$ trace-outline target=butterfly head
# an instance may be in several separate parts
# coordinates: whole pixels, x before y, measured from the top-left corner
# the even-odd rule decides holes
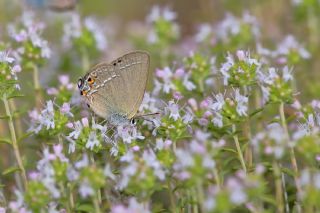
[[[86,96],[89,93],[93,86],[95,82],[96,76],[96,75],[90,73],[86,75],[82,78],[79,78],[78,83],[78,87],[80,91],[80,93],[82,96]]]

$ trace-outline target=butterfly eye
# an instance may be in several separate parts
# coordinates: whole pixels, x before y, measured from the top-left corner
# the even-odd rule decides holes
[[[83,80],[81,78],[78,80],[78,85],[77,83],[79,90],[81,88],[83,84]]]
[[[93,83],[94,82],[92,78],[90,77],[87,79],[88,83]]]

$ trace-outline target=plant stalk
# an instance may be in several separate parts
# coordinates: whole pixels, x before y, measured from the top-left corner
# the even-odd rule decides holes
[[[18,166],[21,172],[21,177],[23,181],[24,189],[26,189],[28,183],[24,166],[22,160],[17,141],[15,129],[13,122],[13,120],[9,105],[8,101],[6,96],[4,95],[3,99],[2,99],[4,103],[6,114],[7,117],[8,115],[8,122],[12,145],[17,163],[18,163]]]
[[[238,154],[239,159],[241,163],[243,169],[246,174],[247,172],[247,170],[243,155],[243,153],[242,153],[238,137],[236,133],[236,127],[234,123],[232,126],[233,134],[233,138],[235,142],[236,147]]]
[[[300,196],[302,195],[302,191],[299,182],[299,171],[296,158],[295,155],[294,147],[291,147],[290,145],[290,154],[291,164],[294,171],[294,177],[295,183],[297,190],[297,204],[296,202],[297,208],[297,212],[301,213]],[[280,117],[283,130],[284,129],[287,142],[290,143],[290,137],[288,129],[284,112],[284,104],[282,101],[279,107],[279,109]]]

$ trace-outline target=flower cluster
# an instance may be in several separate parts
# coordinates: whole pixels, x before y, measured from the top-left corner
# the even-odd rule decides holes
[[[169,44],[176,40],[179,36],[179,28],[177,24],[173,21],[176,19],[176,13],[169,9],[168,7],[162,8],[158,6],[154,6],[151,10],[151,11],[147,18],[147,23],[149,23],[153,25],[153,30],[149,33],[148,37],[148,41],[152,44],[157,44],[162,45],[161,42],[164,45]]]
[[[76,48],[80,50],[78,51],[83,51],[83,48],[87,49],[93,48],[103,52],[107,46],[107,41],[103,32],[96,21],[96,20],[91,17],[86,17],[82,23],[80,16],[75,13],[70,16],[70,21],[65,23],[64,28],[64,35],[62,40],[64,45],[71,48]]]
[[[0,79],[0,86],[1,90],[0,95],[2,98],[3,96],[2,92],[7,91],[7,95],[14,92],[16,89],[20,90],[20,86],[17,81],[18,80],[17,73],[21,72],[21,68],[19,64],[16,63],[16,59],[10,56],[10,52],[8,51],[0,51],[0,68],[1,72]]]
[[[230,122],[236,122],[241,120],[247,116],[248,106],[248,97],[241,95],[239,89],[235,89],[234,92],[233,97],[229,98],[225,98],[223,94],[221,93],[215,95],[215,99],[211,105],[210,107],[214,115],[212,122],[213,122],[215,126],[222,127],[225,125],[224,119],[226,119]]]
[[[51,55],[51,49],[50,49],[47,41],[43,39],[41,35],[43,30],[45,26],[44,23],[35,21],[35,17],[34,13],[30,12],[24,12],[19,21],[15,24],[10,24],[8,27],[8,31],[9,35],[15,42],[17,47],[17,51],[23,63],[27,65],[30,61],[36,64],[43,64]]]

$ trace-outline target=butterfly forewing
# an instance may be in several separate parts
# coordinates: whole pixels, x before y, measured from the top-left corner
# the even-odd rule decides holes
[[[149,56],[146,52],[136,51],[127,54],[115,60],[109,64],[103,63],[97,65],[91,69],[90,73],[97,75],[96,82],[94,89],[95,91],[92,95],[91,107],[94,112],[100,116],[106,118],[112,114],[120,114],[130,119],[135,115],[142,101],[146,86],[148,76],[149,62]]]

